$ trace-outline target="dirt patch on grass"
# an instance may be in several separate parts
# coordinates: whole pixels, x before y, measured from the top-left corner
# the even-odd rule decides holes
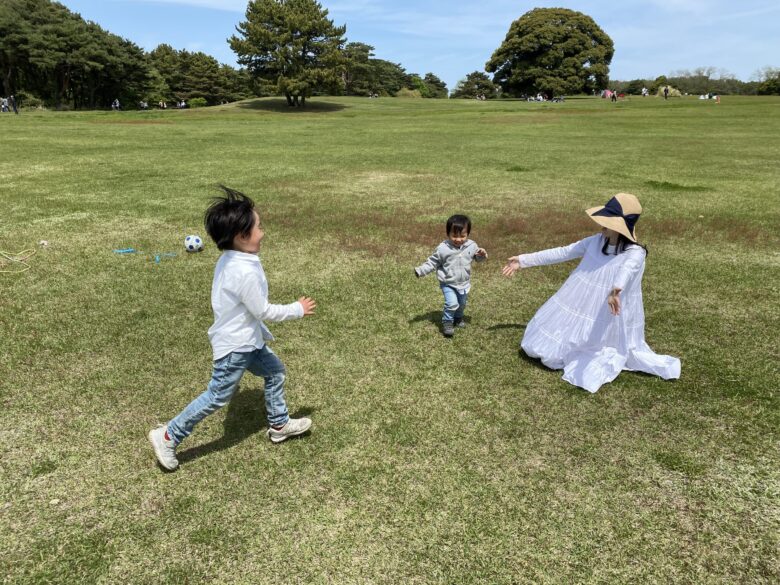
[[[170,121],[156,120],[94,120],[90,123],[97,124],[126,125],[168,125],[174,123]]]
[[[569,244],[599,232],[601,228],[582,211],[564,211],[556,208],[500,215],[489,221],[476,222],[471,234],[474,240],[494,257],[501,258],[521,252],[535,251]],[[443,220],[430,220],[430,208],[423,219],[421,210],[408,209],[402,214],[392,214],[381,211],[367,211],[347,212],[324,218],[321,228],[336,238],[340,247],[346,251],[367,253],[377,258],[397,254],[397,244],[405,244],[432,249],[446,237]],[[768,248],[776,245],[778,237],[766,228],[730,218],[677,218],[669,219],[645,218],[639,222],[637,229],[641,243],[644,235],[649,234],[656,240],[673,240],[694,239],[699,242],[727,242],[753,248]],[[314,229],[311,213],[302,212],[294,215],[282,214],[277,223],[291,229]]]
[[[554,109],[550,108],[548,109],[541,110],[541,114],[552,114],[564,116],[596,115],[602,115],[606,112],[604,110],[588,109]]]
[[[473,239],[492,254],[516,254],[519,246],[524,250],[547,248],[571,243],[598,231],[598,227],[583,214],[563,213],[549,210],[522,215],[507,215],[490,222],[477,225],[472,230]],[[393,233],[393,241],[432,249],[447,236],[442,222],[423,221],[409,217],[402,219],[375,212],[345,216],[336,230],[340,244],[345,250],[366,252],[377,257],[395,253],[385,236],[390,229]]]
[[[571,243],[598,231],[598,226],[583,213],[548,209],[535,211],[525,214],[516,214],[502,216],[491,222],[479,227],[480,245],[503,249],[519,245],[535,249],[539,249]]]
[[[728,241],[734,243],[738,243],[756,247],[775,247],[778,241],[778,235],[776,231],[772,231],[759,226],[750,225],[746,222],[725,218],[716,218],[707,221],[706,226],[711,230],[722,235]]]
[[[704,192],[714,190],[709,187],[701,185],[685,185],[664,181],[647,180],[645,184],[650,187],[663,191],[684,192]]]
[[[502,116],[491,116],[483,118],[479,121],[490,124],[509,125],[547,124],[554,120],[548,116],[539,115],[539,113],[527,114],[523,112],[516,113],[518,114]]]
[[[762,226],[757,226],[746,221],[733,218],[719,217],[713,219],[705,218],[648,219],[638,224],[639,230],[644,222],[644,229],[655,236],[659,235],[672,238],[707,240],[715,240],[720,239],[731,243],[749,246],[755,248],[769,248],[777,245],[778,235],[774,232]]]

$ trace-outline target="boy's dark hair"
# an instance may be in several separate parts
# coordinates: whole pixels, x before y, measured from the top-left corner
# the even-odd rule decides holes
[[[452,234],[459,234],[465,232],[467,236],[470,234],[471,226],[471,221],[468,216],[456,214],[448,218],[446,225],[446,232],[448,236]]]
[[[252,199],[240,192],[229,188],[223,185],[218,185],[225,195],[213,198],[204,215],[205,230],[220,250],[233,250],[233,239],[238,235],[248,235],[251,231],[255,224],[254,203]]]

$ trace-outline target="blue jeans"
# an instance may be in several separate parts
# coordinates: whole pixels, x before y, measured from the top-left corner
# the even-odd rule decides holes
[[[169,436],[176,446],[192,433],[195,426],[204,418],[227,404],[235,393],[245,370],[265,379],[264,393],[267,418],[269,426],[285,425],[289,418],[284,395],[285,366],[268,346],[265,345],[260,349],[245,353],[233,352],[214,362],[212,376],[206,391],[196,398],[178,415],[168,423],[167,428]]]
[[[449,285],[440,285],[444,296],[443,322],[451,322],[462,319],[467,302],[468,297],[468,293],[459,290]]]

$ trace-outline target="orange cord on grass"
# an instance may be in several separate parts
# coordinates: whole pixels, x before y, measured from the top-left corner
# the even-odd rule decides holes
[[[16,274],[24,272],[30,269],[30,265],[26,263],[29,258],[36,254],[36,250],[32,249],[26,249],[28,250],[23,250],[15,254],[2,251],[0,251],[0,267],[10,264],[19,264],[23,266],[19,269],[13,270],[0,270],[0,274]]]

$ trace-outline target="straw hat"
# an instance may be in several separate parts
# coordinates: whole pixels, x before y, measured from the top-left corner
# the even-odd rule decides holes
[[[635,225],[641,214],[642,208],[636,196],[625,193],[619,193],[613,197],[603,206],[587,209],[586,212],[595,222],[602,226],[615,231],[625,236],[633,242],[637,242],[636,238]]]

